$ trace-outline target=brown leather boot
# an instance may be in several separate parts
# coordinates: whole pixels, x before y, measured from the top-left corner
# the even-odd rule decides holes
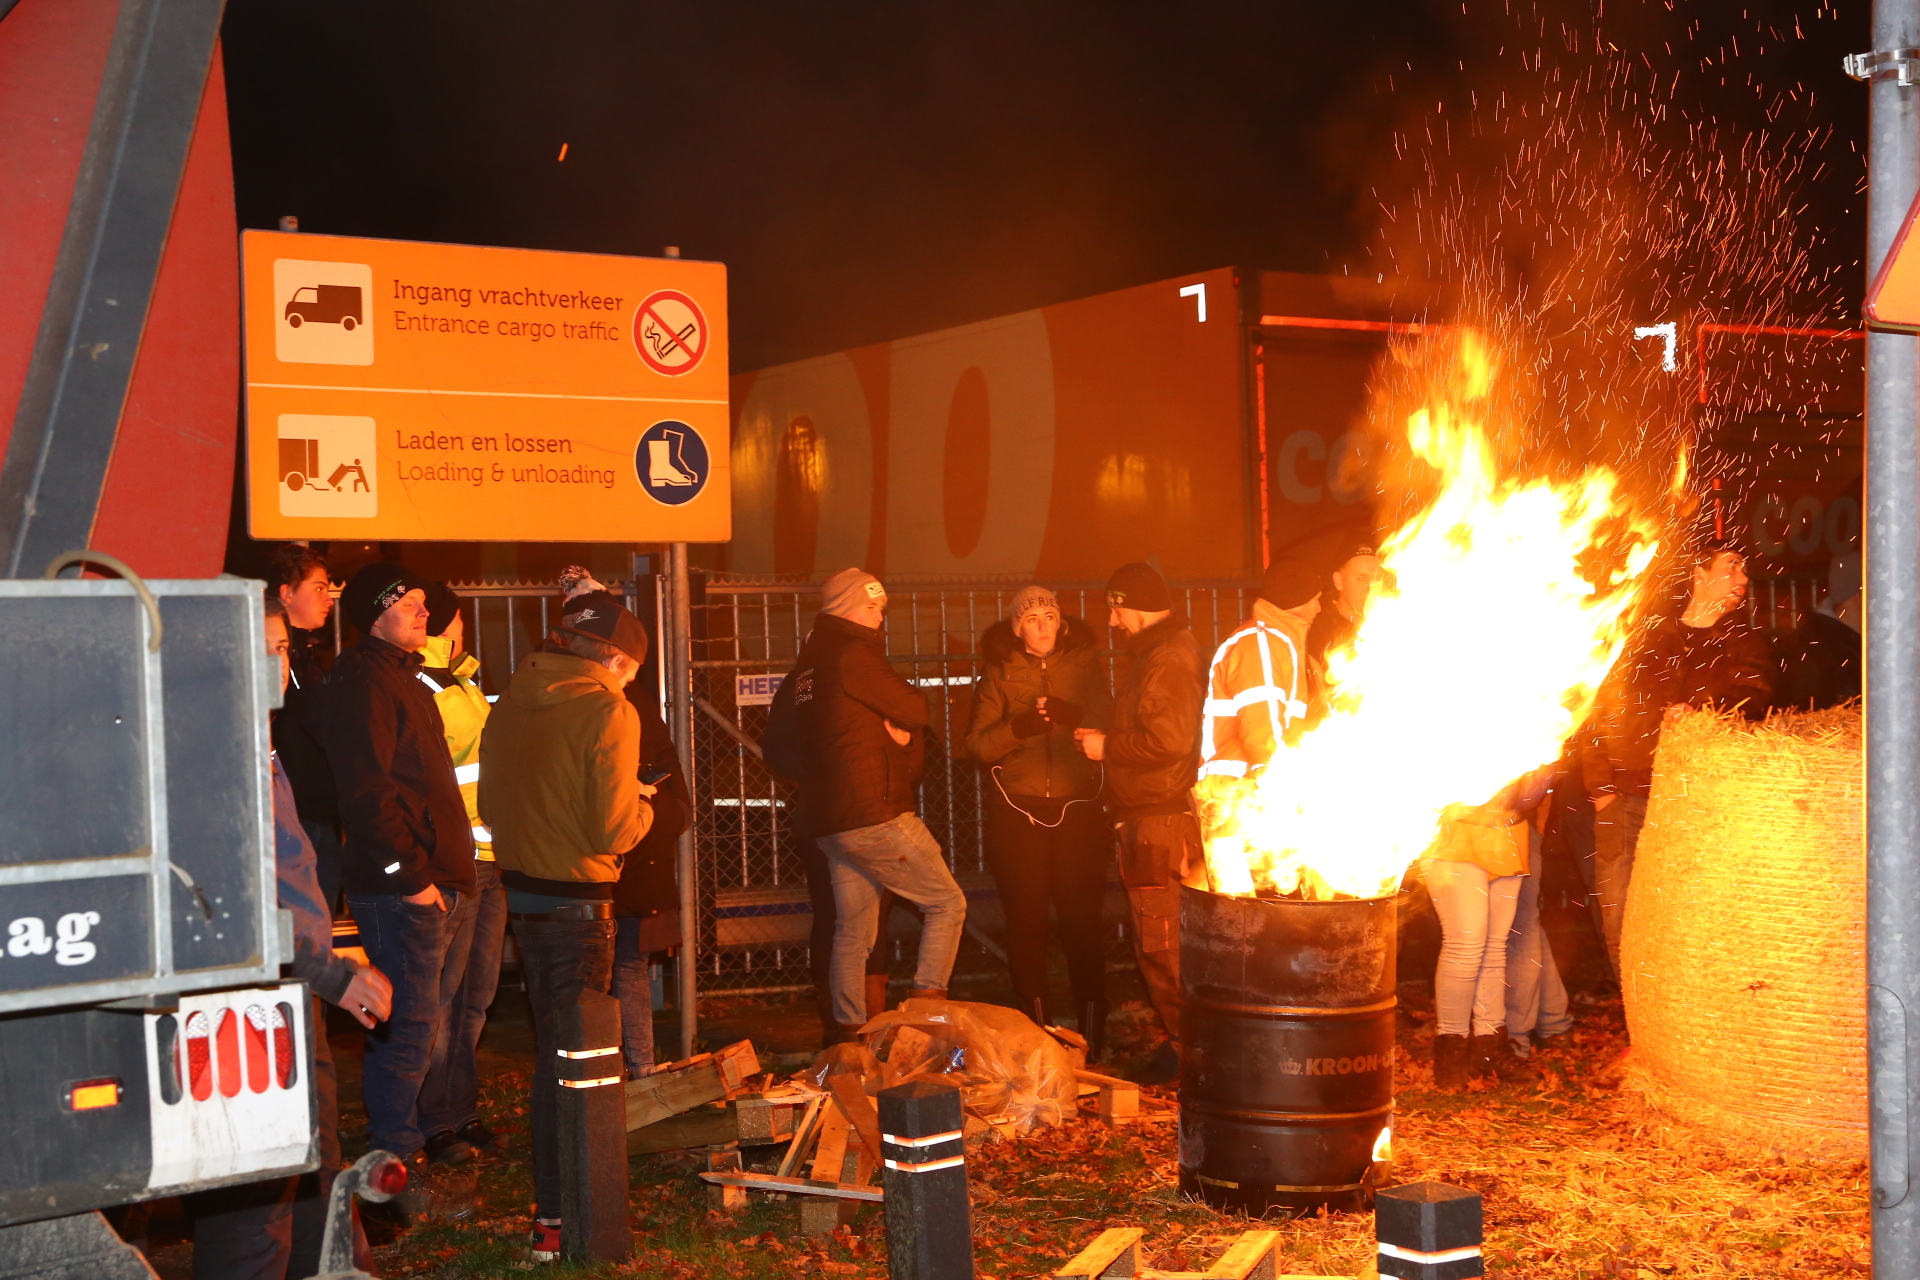
[[[865,1010],[869,1020],[886,1011],[888,1002],[889,978],[884,974],[868,974],[866,978],[866,987]]]
[[[948,990],[944,988],[916,988],[910,990],[909,999],[923,999],[948,1000]]]
[[[1434,1042],[1433,1071],[1435,1088],[1449,1092],[1456,1092],[1465,1088],[1472,1074],[1469,1063],[1469,1038],[1461,1035],[1436,1035]]]
[[[1471,1074],[1486,1077],[1493,1077],[1503,1081],[1530,1081],[1537,1078],[1537,1069],[1514,1053],[1505,1026],[1500,1026],[1492,1034],[1472,1035],[1469,1048]]]

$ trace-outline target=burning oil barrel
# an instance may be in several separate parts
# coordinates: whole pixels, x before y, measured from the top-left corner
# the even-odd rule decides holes
[[[1184,994],[1179,1156],[1181,1187],[1217,1206],[1259,1214],[1273,1207],[1293,1211],[1364,1209],[1381,1176],[1391,1115],[1396,1006],[1396,905],[1393,898],[1308,901],[1235,897],[1182,888],[1181,969]]]

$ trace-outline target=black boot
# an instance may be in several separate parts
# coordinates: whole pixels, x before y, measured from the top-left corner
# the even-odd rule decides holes
[[[1468,1037],[1460,1035],[1435,1035],[1433,1055],[1433,1072],[1435,1088],[1449,1092],[1456,1092],[1465,1088],[1470,1077]]]
[[[1492,1034],[1472,1035],[1469,1050],[1472,1075],[1497,1078],[1502,1081],[1528,1081],[1536,1079],[1538,1073],[1532,1065],[1514,1054],[1505,1026],[1500,1026]]]
[[[1079,1006],[1079,1031],[1087,1043],[1086,1061],[1089,1067],[1104,1058],[1106,1045],[1106,1027],[1108,1004],[1103,1000],[1082,1001]]]

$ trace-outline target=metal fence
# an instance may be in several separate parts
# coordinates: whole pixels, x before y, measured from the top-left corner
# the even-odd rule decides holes
[[[790,668],[819,608],[817,584],[695,573],[690,621],[694,704],[691,776],[695,798],[698,988],[703,995],[750,995],[808,986],[810,909],[787,797],[757,757],[768,708],[736,698],[735,676],[783,674]],[[963,973],[995,966],[1003,934],[998,899],[983,858],[982,774],[955,751],[967,733],[981,634],[1003,616],[1021,582],[894,585],[886,629],[887,650],[897,670],[929,694],[933,718],[921,810],[969,897],[969,935],[960,959]],[[558,586],[513,583],[453,585],[468,602],[468,645],[480,662],[482,688],[495,695],[557,620]],[[1255,588],[1229,584],[1176,586],[1176,602],[1208,653],[1248,613]],[[1794,629],[1823,597],[1822,584],[1811,578],[1777,577],[1754,581],[1747,605],[1752,624],[1776,634]],[[1103,629],[1106,609],[1099,584],[1056,587],[1063,609]],[[641,617],[660,617],[659,578],[609,583]],[[1123,911],[1110,909],[1111,958],[1124,962]],[[894,943],[901,977],[910,971],[913,948],[904,937]],[[1107,650],[1110,675],[1118,652]]]
[[[702,936],[699,989],[704,993],[758,993],[806,986],[811,913],[787,797],[759,760],[755,745],[765,730],[768,707],[735,697],[736,676],[783,674],[791,668],[819,606],[815,584],[714,576],[695,582],[692,612],[696,722],[693,751]],[[887,650],[897,670],[928,693],[932,719],[921,811],[969,898],[969,928],[960,963],[963,971],[996,961],[1003,934],[998,899],[982,854],[982,774],[958,752],[967,732],[981,634],[1004,615],[1021,582],[891,585],[886,633]],[[1252,587],[1213,584],[1175,587],[1176,606],[1192,620],[1198,637],[1210,650],[1250,608]],[[1101,585],[1076,584],[1055,589],[1064,611],[1104,628],[1106,609]],[[1110,912],[1115,958],[1126,955],[1121,914]],[[895,961],[910,967],[912,948],[897,939]]]

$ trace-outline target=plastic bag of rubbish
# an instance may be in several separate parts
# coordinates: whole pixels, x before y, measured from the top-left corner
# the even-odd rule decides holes
[[[879,1061],[883,1087],[918,1078],[942,1079],[961,1089],[963,1107],[978,1118],[1000,1124],[1011,1123],[1022,1133],[1044,1125],[1057,1125],[1075,1109],[1078,1090],[1068,1049],[1018,1010],[996,1005],[948,1000],[912,999],[868,1022],[861,1030],[862,1041]]]

